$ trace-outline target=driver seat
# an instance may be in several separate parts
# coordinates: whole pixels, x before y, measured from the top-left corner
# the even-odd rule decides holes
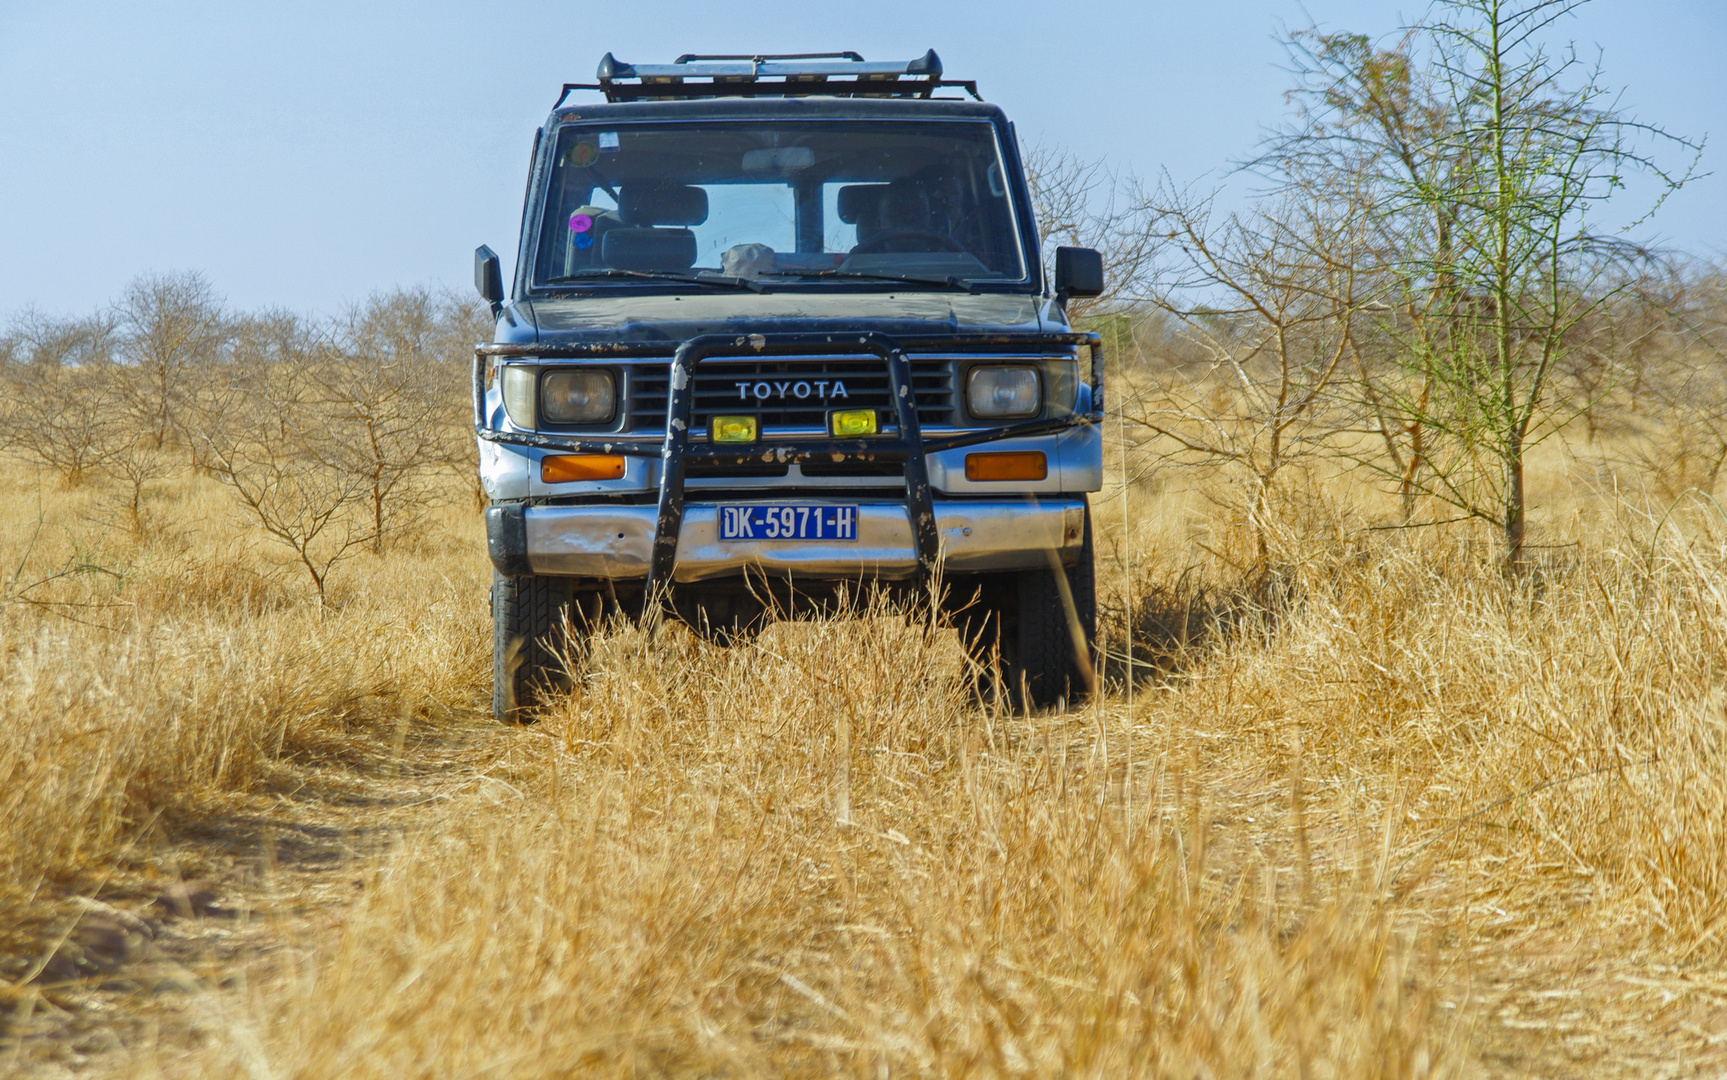
[[[912,231],[926,232],[931,230],[931,214],[928,200],[921,186],[910,180],[897,180],[885,185],[879,198],[877,218],[879,232]]]
[[[856,227],[856,244],[861,246],[881,235],[903,231],[930,231],[931,215],[927,199],[920,185],[906,178],[886,183],[854,184],[843,187],[838,191],[837,208],[840,221]]]

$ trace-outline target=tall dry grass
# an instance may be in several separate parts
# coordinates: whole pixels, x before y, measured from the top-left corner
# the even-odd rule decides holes
[[[483,720],[486,562],[472,515],[444,509],[416,539],[339,566],[324,606],[273,549],[252,540],[212,481],[181,474],[150,489],[158,530],[141,542],[102,522],[103,489],[68,492],[15,467],[0,550],[25,584],[69,566],[100,566],[7,594],[0,855],[6,1017],[0,1056],[20,1067],[53,1059],[25,1018],[94,1001],[112,1014],[113,1043],[86,1067],[174,1075],[1053,1074],[1191,1076],[1654,1075],[1720,1067],[1727,700],[1727,528],[1706,501],[1644,504],[1587,486],[1596,472],[1556,452],[1543,463],[1544,557],[1537,574],[1508,580],[1484,538],[1459,527],[1372,531],[1375,495],[1338,477],[1283,505],[1267,569],[1215,478],[1156,472],[1152,446],[1126,467],[1149,478],[1096,501],[1111,691],[1080,711],[1025,718],[971,700],[956,640],[916,615],[779,625],[748,646],[722,650],[675,628],[612,628],[596,642],[575,691],[532,727],[500,732]],[[354,898],[314,922],[285,901],[248,924],[277,948],[209,974],[176,974],[177,1013],[76,951],[91,901],[139,915],[169,869],[159,855],[237,807],[265,816],[308,799],[309,777],[404,754],[404,728],[469,744],[462,778],[391,824],[392,851],[353,855]],[[324,813],[366,829],[363,808],[326,801]],[[155,1037],[123,1022],[129,1011],[158,1018]],[[1137,684],[1121,683],[1131,630]]]
[[[422,720],[470,714],[485,670],[484,587],[426,566],[424,555],[448,561],[475,542],[471,521],[454,519],[420,549],[369,560],[328,609],[313,604],[281,556],[249,534],[215,483],[185,474],[151,492],[158,527],[148,540],[134,541],[98,488],[67,491],[31,470],[8,466],[3,475],[13,513],[0,524],[0,558],[9,579],[0,612],[0,709],[6,732],[0,747],[0,974],[0,995],[15,1001],[45,973],[85,974],[73,940],[70,964],[50,965],[53,941],[76,930],[80,897],[146,895],[165,883],[150,854],[177,834],[270,793],[302,786],[305,763],[375,758],[404,717]]]
[[[1373,852],[1350,850],[1348,870],[1300,892],[1290,850],[1252,859],[1215,854],[1215,799],[1191,763],[1143,748],[1129,803],[1118,715],[1013,719],[980,712],[964,699],[961,660],[950,633],[889,617],[778,628],[748,648],[725,653],[684,634],[617,630],[603,641],[578,692],[522,737],[473,811],[411,838],[376,870],[340,932],[307,964],[229,1018],[238,1031],[256,1032],[271,1070],[290,1075],[675,1074],[726,1075],[936,1074],[1427,1075],[1454,1062],[1430,993],[1414,978],[1421,944],[1373,888]]]

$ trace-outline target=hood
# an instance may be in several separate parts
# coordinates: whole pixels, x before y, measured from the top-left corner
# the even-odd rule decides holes
[[[1067,329],[1057,309],[1049,310],[1045,298],[1020,294],[979,294],[920,291],[834,294],[805,291],[768,292],[719,291],[673,295],[600,296],[516,302],[513,309],[538,331],[536,340],[548,342],[563,338],[587,341],[678,341],[704,333],[851,332],[866,330],[893,335],[928,337],[967,332],[1032,332]]]

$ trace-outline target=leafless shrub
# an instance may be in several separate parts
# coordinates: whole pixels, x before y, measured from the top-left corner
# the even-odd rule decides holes
[[[424,289],[375,295],[365,305],[352,309],[335,326],[332,343],[319,365],[318,394],[326,422],[321,437],[308,440],[306,450],[332,469],[356,480],[365,488],[373,551],[381,550],[388,537],[410,530],[439,499],[445,487],[437,481],[441,470],[470,464],[472,441],[460,420],[465,414],[451,389],[462,386],[465,368],[459,360],[470,347],[460,306],[441,303]]]
[[[1060,147],[1040,146],[1033,148],[1024,161],[1036,221],[1042,238],[1046,280],[1053,275],[1053,262],[1056,246],[1091,247],[1103,253],[1106,293],[1096,299],[1074,298],[1068,302],[1069,315],[1078,320],[1122,306],[1140,295],[1151,270],[1156,245],[1152,234],[1145,228],[1143,211],[1133,196],[1138,181],[1113,169],[1104,159],[1086,159]]]
[[[1155,393],[1136,395],[1120,407],[1128,421],[1171,442],[1175,460],[1226,470],[1239,478],[1243,495],[1240,511],[1254,534],[1260,560],[1270,555],[1266,508],[1288,470],[1305,466],[1337,438],[1339,425],[1332,409],[1331,388],[1353,345],[1356,319],[1371,297],[1370,282],[1357,270],[1364,238],[1356,193],[1344,188],[1285,192],[1269,205],[1217,219],[1208,199],[1166,184],[1149,194],[1142,205],[1151,229],[1165,239],[1150,300],[1205,357],[1199,364],[1173,366],[1157,376]]]
[[[1626,391],[1612,405],[1629,435],[1603,454],[1612,464],[1629,467],[1629,477],[1670,501],[1690,489],[1714,496],[1727,461],[1727,273],[1718,265],[1700,264],[1676,269],[1659,283],[1667,287],[1653,296],[1635,294],[1642,307],[1626,316],[1635,326],[1636,339],[1620,349],[1619,363],[1626,369]]]
[[[57,361],[8,365],[0,372],[6,401],[0,407],[0,443],[13,454],[55,471],[64,487],[80,486],[111,457],[125,437],[128,426],[122,414],[123,397],[115,366],[86,357],[86,362],[63,366]]]
[[[1670,260],[1652,260],[1629,280],[1604,282],[1605,300],[1568,331],[1566,345],[1556,371],[1561,396],[1573,402],[1583,424],[1587,443],[1593,445],[1601,435],[1629,430],[1626,424],[1649,389],[1652,372],[1675,347],[1684,347],[1674,334],[1681,331],[1684,291],[1683,271]]]
[[[148,439],[134,435],[120,434],[103,463],[103,471],[120,483],[120,493],[117,508],[123,516],[129,532],[136,539],[141,539],[149,532],[152,520],[144,501],[146,485],[169,476],[176,470],[176,463],[162,452],[151,447]]]
[[[161,449],[178,422],[177,417],[191,381],[191,368],[212,362],[226,341],[220,300],[202,274],[194,273],[146,274],[130,283],[114,312],[122,332],[120,354],[131,370],[124,384],[128,408],[139,430],[150,438],[153,448]]]
[[[355,512],[367,495],[361,478],[331,466],[319,449],[328,445],[324,396],[317,367],[290,364],[234,363],[213,374],[187,406],[200,464],[227,487],[251,521],[288,549],[306,571],[322,603],[331,568],[370,541],[371,535]]]

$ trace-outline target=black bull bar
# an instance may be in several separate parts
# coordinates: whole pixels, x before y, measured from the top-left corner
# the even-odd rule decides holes
[[[571,452],[662,458],[657,520],[647,583],[648,593],[672,579],[685,505],[685,467],[690,460],[722,467],[851,458],[876,463],[903,464],[907,510],[921,573],[927,577],[936,569],[939,547],[926,462],[927,454],[1007,439],[1043,435],[1100,422],[1103,414],[1103,350],[1098,333],[949,334],[938,337],[899,338],[873,333],[706,334],[683,340],[671,360],[665,438],[659,446],[620,438],[500,431],[487,426],[485,415],[486,369],[489,360],[514,358],[563,359],[622,359],[663,356],[667,342],[608,342],[559,344],[491,343],[476,345],[472,374],[473,420],[476,436],[489,442]],[[897,432],[894,437],[803,439],[754,443],[743,447],[689,442],[695,367],[714,356],[760,356],[854,354],[859,351],[876,354],[885,364]],[[1085,345],[1090,350],[1090,411],[925,439],[920,432],[912,373],[906,350],[1029,349]]]

